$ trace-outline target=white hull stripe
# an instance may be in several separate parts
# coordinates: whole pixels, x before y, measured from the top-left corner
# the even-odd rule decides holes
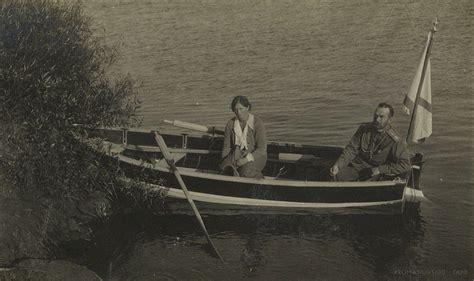
[[[406,183],[403,181],[399,182],[393,181],[379,181],[357,182],[329,182],[284,180],[266,179],[256,179],[237,177],[201,172],[189,168],[177,167],[182,176],[186,176],[216,180],[241,183],[264,185],[296,187],[345,187],[362,188],[371,187],[394,186],[401,183]],[[121,155],[115,156],[121,161],[132,165],[139,166],[167,173],[171,173],[170,169],[164,166],[166,163],[156,163],[156,165]]]
[[[232,205],[268,207],[295,208],[336,208],[359,207],[365,207],[389,205],[403,202],[403,199],[386,201],[364,202],[333,203],[316,203],[296,202],[280,201],[256,199],[224,196],[190,191],[191,198],[195,201],[210,203]],[[149,184],[154,191],[173,198],[186,199],[184,192],[182,190],[178,189]]]
[[[404,191],[404,200],[407,202],[421,202],[425,197],[422,191],[420,190],[415,189],[406,187]]]

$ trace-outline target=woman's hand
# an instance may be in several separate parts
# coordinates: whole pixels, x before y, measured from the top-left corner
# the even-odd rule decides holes
[[[243,157],[245,158],[241,158],[236,161],[236,166],[239,167],[240,167],[248,163],[248,162],[247,158]]]

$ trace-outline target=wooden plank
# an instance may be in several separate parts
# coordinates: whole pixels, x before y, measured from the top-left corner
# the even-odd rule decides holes
[[[172,153],[180,153],[201,154],[219,154],[222,152],[215,150],[208,150],[194,149],[172,148],[168,148],[168,150]],[[155,153],[161,153],[161,149],[160,148],[156,146],[152,146],[134,145],[129,144],[124,147],[124,148],[129,150],[146,152]]]
[[[287,163],[304,162],[310,162],[320,160],[328,160],[321,157],[315,157],[314,155],[306,154],[282,153],[274,154],[276,153],[269,153],[268,156],[268,160],[273,162],[278,161]],[[214,150],[191,149],[175,148],[169,148],[170,153],[187,153],[192,154],[213,155],[220,154],[222,151]],[[134,145],[128,144],[124,148],[128,150],[139,151],[143,152],[156,153],[161,153],[161,149],[159,147],[153,146]]]
[[[293,162],[311,162],[322,158],[318,158],[313,155],[308,154],[304,154],[284,153],[279,153],[278,156],[278,160],[282,161]]]

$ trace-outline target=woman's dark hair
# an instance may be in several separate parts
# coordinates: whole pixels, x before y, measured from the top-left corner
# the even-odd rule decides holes
[[[238,95],[240,96],[235,96],[231,103],[231,110],[233,111],[235,107],[238,103],[242,104],[244,106],[249,108],[250,111],[251,107],[251,104],[247,98],[247,97]]]
[[[394,109],[390,104],[382,102],[382,104],[381,102],[378,106],[378,108],[388,108],[390,113],[390,117],[393,117],[394,115]]]

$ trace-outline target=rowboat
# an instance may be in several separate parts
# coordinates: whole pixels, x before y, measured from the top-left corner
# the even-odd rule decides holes
[[[319,181],[314,177],[332,164],[342,152],[343,147],[331,146],[308,145],[286,142],[268,142],[267,149],[268,161],[263,173],[264,179],[245,178],[220,173],[218,166],[221,160],[221,153],[223,142],[222,132],[213,127],[208,127],[180,121],[166,121],[180,128],[181,133],[166,132],[161,129],[157,131],[141,129],[126,129],[106,128],[89,130],[88,137],[99,137],[103,140],[106,154],[118,162],[128,178],[140,181],[165,198],[186,199],[185,195],[161,149],[156,143],[156,134],[162,136],[171,154],[173,162],[182,177],[193,200],[200,203],[204,203],[221,208],[239,207],[254,210],[276,209],[285,210],[292,210],[369,209],[375,207],[388,207],[403,211],[406,202],[417,203],[424,197],[420,187],[420,178],[423,162],[423,155],[415,152],[411,157],[412,168],[408,173],[374,181],[352,182]]]

